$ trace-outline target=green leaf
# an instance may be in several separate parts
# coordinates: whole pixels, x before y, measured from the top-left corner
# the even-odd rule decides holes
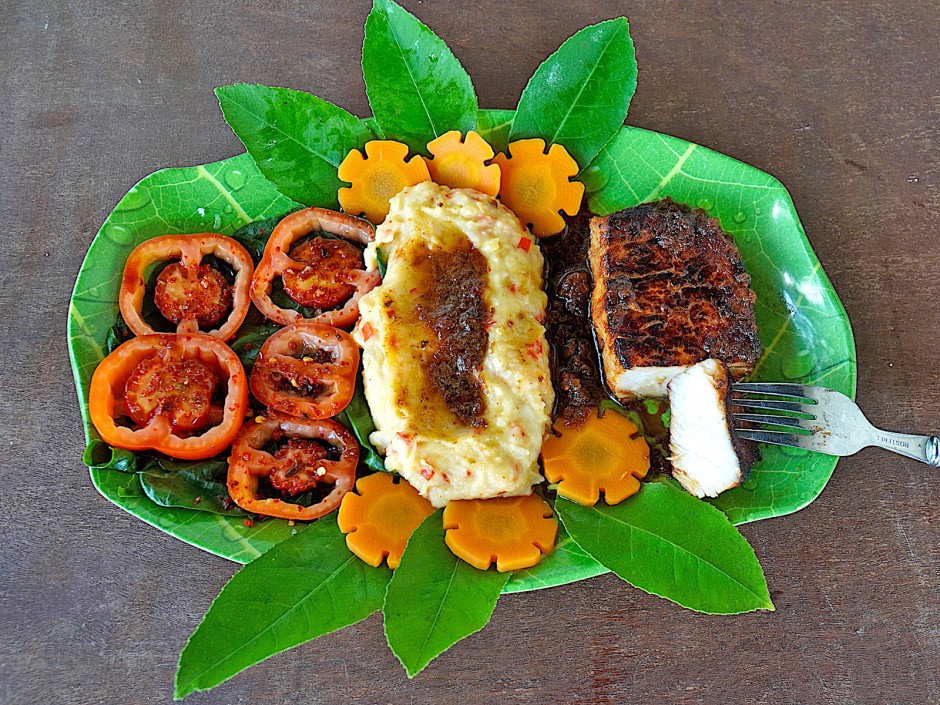
[[[82,457],[83,463],[91,469],[100,470],[110,470],[133,474],[137,469],[137,458],[133,452],[125,449],[112,447],[100,439],[92,439],[87,445]]]
[[[380,608],[391,573],[387,567],[373,568],[357,558],[346,548],[345,539],[337,527],[335,514],[319,520],[302,533],[280,544],[236,573],[223,589],[188,642],[181,655],[176,680],[175,698],[180,698],[197,691],[210,689],[250,666],[287,649],[362,620]]]
[[[365,123],[341,108],[308,93],[289,89],[249,84],[236,84],[219,88],[215,91],[226,121],[240,139],[260,170],[283,195],[306,205],[333,208],[338,207],[337,193],[342,184],[337,175],[337,168],[350,150],[360,148],[374,136]]]
[[[376,0],[366,22],[362,64],[367,95],[376,120],[387,138],[407,143],[413,151],[428,155],[426,143],[451,130],[469,131],[474,127],[478,107],[477,98],[469,75],[444,42],[415,17],[391,0]]]
[[[663,597],[690,609],[713,614],[734,614],[760,609],[773,609],[762,570],[751,546],[720,511],[667,483],[644,483],[638,494],[615,506],[600,504],[594,507],[585,507],[561,498],[556,503],[556,511],[573,539],[588,553],[627,582],[649,593]]]
[[[636,86],[637,68],[628,23],[625,18],[617,18],[584,28],[571,37],[538,68],[523,91],[510,132],[510,141],[528,138],[543,138],[547,145],[558,143],[565,147],[582,168],[589,164],[624,122]]]
[[[501,591],[510,575],[492,570],[480,571],[454,556],[445,544],[441,510],[426,518],[412,535],[389,585],[384,604],[385,633],[390,647],[405,668],[409,678],[413,677],[441,653],[460,640],[483,628],[490,619]]]
[[[553,551],[542,558],[540,562],[531,568],[520,570],[513,572],[510,580],[503,589],[503,593],[511,593],[542,589],[586,579],[609,572],[607,568],[600,564],[572,540],[563,527],[559,526],[558,536]]]
[[[476,124],[476,130],[485,141],[489,143],[496,153],[505,152],[507,148],[510,130],[514,119],[515,112],[511,110],[495,110],[483,109],[478,112]]]
[[[594,213],[605,214],[667,196],[677,201],[702,208],[717,218],[739,247],[757,297],[756,318],[764,354],[750,378],[765,381],[787,381],[824,386],[855,396],[856,352],[848,317],[805,236],[790,196],[780,182],[768,174],[725,155],[680,139],[632,127],[623,127],[581,175],[589,195],[589,206]],[[779,446],[762,446],[763,458],[743,485],[726,492],[713,501],[737,524],[798,511],[821,494],[836,464],[837,458]]]
[[[249,513],[233,503],[229,496],[227,485],[228,460],[225,456],[202,460],[182,461],[163,456],[156,456],[148,454],[138,454],[138,475],[141,487],[146,496],[161,507],[176,507],[231,516],[244,516]]]
[[[361,374],[359,375],[353,397],[345,409],[336,417],[339,421],[352,430],[361,447],[360,463],[374,471],[388,472],[383,459],[369,439],[370,434],[376,430],[365,396]]]

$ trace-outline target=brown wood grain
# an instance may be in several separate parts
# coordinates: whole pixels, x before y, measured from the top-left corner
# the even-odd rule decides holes
[[[66,303],[84,252],[109,210],[136,180],[161,167],[210,162],[242,151],[218,111],[212,87],[243,80],[306,89],[362,115],[368,112],[358,61],[368,1],[131,3],[48,0],[0,3],[0,437],[5,455],[0,483],[0,703],[168,703],[175,664],[186,639],[235,566],[162,535],[97,496],[81,464],[82,432],[65,347]],[[811,241],[851,315],[858,344],[860,402],[875,423],[910,432],[936,432],[940,423],[940,246],[940,4],[915,0],[780,2],[708,0],[629,2],[405,1],[406,5],[439,33],[468,67],[484,107],[513,107],[530,73],[562,40],[584,25],[623,13],[630,17],[641,74],[628,122],[699,142],[775,174],[789,188]],[[192,703],[768,703],[940,703],[940,531],[938,515],[940,472],[871,449],[841,463],[824,495],[803,513],[743,527],[764,566],[777,608],[774,614],[706,618],[640,592],[608,576],[565,587],[502,598],[491,623],[410,682],[386,647],[379,617],[276,657],[207,694],[191,696]]]

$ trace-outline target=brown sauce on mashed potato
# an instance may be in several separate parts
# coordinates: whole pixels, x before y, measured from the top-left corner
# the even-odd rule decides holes
[[[464,237],[453,248],[432,250],[425,246],[412,251],[412,265],[418,278],[423,279],[424,298],[416,307],[416,318],[428,326],[429,337],[433,337],[434,349],[427,366],[426,380],[431,392],[440,394],[449,410],[463,423],[478,428],[486,427],[487,423],[484,417],[486,400],[481,371],[488,344],[488,322],[492,314],[485,296],[488,266],[485,257]]]

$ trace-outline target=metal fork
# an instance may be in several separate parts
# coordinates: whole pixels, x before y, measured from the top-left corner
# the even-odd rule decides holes
[[[933,436],[910,435],[885,431],[875,428],[851,399],[843,394],[826,388],[788,383],[749,383],[733,383],[731,404],[736,433],[739,437],[754,441],[802,448],[831,455],[844,456],[851,455],[868,446],[877,446],[940,468],[940,438]],[[762,428],[755,428],[750,424],[757,424]],[[743,427],[739,422],[748,422]]]

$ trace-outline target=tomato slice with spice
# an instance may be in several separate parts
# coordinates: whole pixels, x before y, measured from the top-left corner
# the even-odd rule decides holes
[[[352,400],[359,363],[359,349],[350,334],[332,326],[307,321],[284,327],[269,337],[262,346],[251,373],[250,388],[256,398],[269,407],[291,416],[313,419],[329,418],[341,412]]]
[[[299,419],[272,412],[245,422],[234,442],[229,462],[228,487],[231,498],[243,509],[262,515],[299,520],[314,520],[339,508],[343,496],[354,487],[359,454],[359,447],[352,433],[336,421]],[[314,502],[308,506],[291,500],[300,493],[311,493]]]
[[[248,408],[248,388],[246,376],[237,355],[220,340],[202,333],[142,335],[125,342],[100,363],[93,374],[89,396],[89,410],[92,421],[101,438],[110,445],[132,450],[155,450],[180,459],[205,459],[222,452],[237,434]]]
[[[318,208],[307,208],[288,215],[274,228],[252,280],[251,299],[262,314],[280,325],[288,325],[305,320],[341,327],[350,327],[358,317],[358,302],[361,297],[380,283],[381,279],[377,270],[365,270],[360,253],[351,243],[366,245],[374,239],[374,227],[367,221],[345,214]],[[285,294],[301,305],[325,310],[306,320],[301,312],[277,306],[271,297],[276,278],[281,278]],[[343,239],[314,238],[295,247],[296,242],[315,232],[323,232]]]
[[[250,302],[250,289],[254,267],[248,251],[232,238],[212,233],[192,235],[166,235],[147,240],[133,250],[125,265],[119,299],[121,313],[128,327],[137,335],[155,334],[155,330],[143,319],[142,310],[146,293],[148,269],[156,263],[170,261],[157,277],[153,300],[161,315],[175,327],[178,333],[206,333],[223,341],[232,338],[248,313]],[[203,261],[209,254],[227,263],[235,272],[234,281],[229,282],[221,272]]]

